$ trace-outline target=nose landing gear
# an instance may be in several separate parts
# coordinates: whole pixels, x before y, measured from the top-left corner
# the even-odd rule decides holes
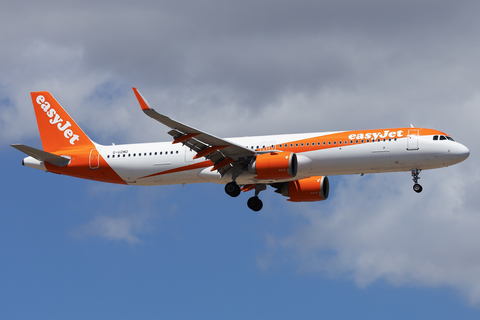
[[[418,185],[418,180],[420,179],[419,175],[422,170],[420,169],[412,169],[411,173],[413,178],[412,179],[414,182],[413,190],[418,193],[422,192],[423,188],[419,183]]]

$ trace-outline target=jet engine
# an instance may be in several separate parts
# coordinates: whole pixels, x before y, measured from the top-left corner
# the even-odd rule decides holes
[[[271,152],[258,155],[251,161],[248,167],[248,171],[253,174],[256,174],[255,179],[287,179],[295,177],[297,173],[298,163],[296,154],[292,152]]]
[[[280,186],[278,186],[276,192],[280,193],[285,196],[290,198],[286,201],[297,202],[309,202],[327,200],[329,193],[329,182],[328,177],[324,176],[315,176],[311,177],[293,181],[284,183]]]

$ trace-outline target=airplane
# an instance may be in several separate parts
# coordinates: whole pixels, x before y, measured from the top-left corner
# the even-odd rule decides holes
[[[269,186],[292,202],[309,202],[327,200],[330,188],[328,177],[333,175],[366,174],[388,172],[411,172],[415,192],[419,193],[424,189],[418,182],[421,170],[447,167],[461,162],[469,157],[469,148],[453,140],[448,134],[432,129],[411,127],[380,129],[290,134],[229,138],[221,138],[174,120],[154,110],[138,90],[133,88],[134,93],[144,113],[169,128],[168,134],[172,136],[174,142],[100,145],[91,140],[48,91],[31,93],[43,150],[16,143],[11,146],[28,155],[21,163],[26,166],[49,172],[102,182],[142,186],[201,183],[208,182],[225,185],[225,192],[232,197],[237,197],[242,192],[254,191],[254,195],[248,199],[247,206],[254,211],[259,211],[264,206],[258,195]]]

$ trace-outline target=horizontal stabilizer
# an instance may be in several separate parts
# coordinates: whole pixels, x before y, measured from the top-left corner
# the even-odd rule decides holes
[[[68,164],[70,160],[70,159],[66,157],[60,156],[31,147],[25,145],[19,144],[13,144],[11,146],[24,153],[36,159],[37,160],[51,163],[58,166],[62,167]]]

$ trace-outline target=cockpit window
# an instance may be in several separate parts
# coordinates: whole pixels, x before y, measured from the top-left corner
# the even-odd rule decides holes
[[[451,141],[454,141],[454,139],[449,136],[447,136],[447,139]]]
[[[446,137],[444,136],[440,136],[440,140],[446,140]]]
[[[433,138],[433,140],[438,140],[438,135],[435,135]]]

